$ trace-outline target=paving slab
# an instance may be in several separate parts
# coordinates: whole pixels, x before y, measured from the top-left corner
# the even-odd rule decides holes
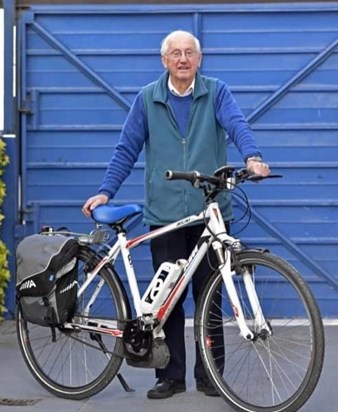
[[[154,371],[149,369],[132,368],[124,363],[120,372],[134,392],[125,392],[117,378],[103,391],[90,399],[79,401],[72,401],[54,397],[38,384],[28,370],[21,356],[17,341],[14,321],[4,321],[0,326],[0,399],[2,403],[7,399],[10,404],[4,404],[0,404],[0,412],[105,412],[109,411],[116,412],[174,412],[182,411],[187,412],[230,412],[234,410],[220,398],[207,397],[202,393],[196,391],[193,376],[194,350],[188,350],[193,348],[193,331],[191,326],[186,327],[187,363],[187,392],[179,394],[164,400],[148,400],[145,393],[155,384]],[[335,321],[326,322],[325,330],[326,340],[326,353],[323,371],[318,386],[309,401],[299,410],[303,412],[338,412],[338,392],[337,388],[338,362],[338,325]]]

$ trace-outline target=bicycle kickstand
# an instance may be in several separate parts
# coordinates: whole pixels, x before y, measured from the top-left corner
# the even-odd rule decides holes
[[[132,388],[131,388],[123,377],[119,372],[117,375],[117,377],[119,380],[122,386],[126,392],[133,392],[136,390]]]

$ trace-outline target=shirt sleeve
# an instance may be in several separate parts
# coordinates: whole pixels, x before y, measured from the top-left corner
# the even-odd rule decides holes
[[[248,157],[255,156],[262,156],[262,155],[256,144],[256,142],[250,127],[226,83],[218,80],[216,85],[215,108],[217,120],[226,131],[230,140],[235,144],[245,162]]]
[[[124,123],[120,137],[111,159],[108,165],[103,181],[98,191],[99,193],[107,195],[109,198],[113,198],[123,182],[130,174],[134,165],[137,160],[139,155],[142,150],[145,141],[148,135],[148,129],[142,96],[142,92],[139,92],[135,99]]]

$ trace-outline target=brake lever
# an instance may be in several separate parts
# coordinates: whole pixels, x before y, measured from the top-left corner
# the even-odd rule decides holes
[[[242,168],[235,172],[235,178],[237,183],[239,183],[243,182],[248,179],[248,177],[252,174],[246,168]]]

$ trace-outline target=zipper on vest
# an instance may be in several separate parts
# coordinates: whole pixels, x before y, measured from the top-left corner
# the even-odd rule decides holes
[[[186,168],[186,138],[184,137],[182,137],[182,141],[183,161],[183,171],[187,171]],[[188,190],[184,189],[184,194],[183,192],[184,198],[185,211],[186,215],[188,215],[187,196],[187,191]]]
[[[183,154],[182,152],[183,162],[183,171],[187,171],[186,168],[186,138],[184,137],[182,137],[182,148]]]

